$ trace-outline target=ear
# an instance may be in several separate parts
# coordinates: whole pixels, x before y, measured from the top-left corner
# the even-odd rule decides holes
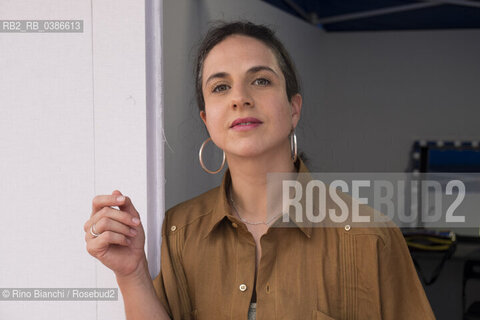
[[[300,119],[300,115],[302,107],[302,96],[298,93],[293,96],[292,96],[290,104],[291,104],[291,108],[292,114],[291,112],[292,118],[292,122],[294,129],[297,125]]]
[[[203,110],[200,111],[200,116],[206,127],[206,112]]]

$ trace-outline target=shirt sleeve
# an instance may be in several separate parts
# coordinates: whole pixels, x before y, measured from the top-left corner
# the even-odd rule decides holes
[[[161,265],[160,272],[157,276],[153,281],[153,285],[157,296],[162,304],[165,308],[170,317],[172,317],[172,314],[167,297],[164,280],[165,275],[164,274],[164,265],[166,265],[167,277],[170,276],[169,273],[170,268],[167,266],[171,266],[170,256],[169,256],[166,242],[164,238],[165,238],[166,221],[164,221],[162,227],[162,233],[161,256]]]
[[[172,319],[190,319],[190,301],[186,292],[186,283],[184,271],[181,262],[180,256],[181,240],[181,230],[169,233],[168,224],[169,211],[167,212],[162,226],[161,262],[160,274],[152,281],[158,298],[164,306],[167,312]]]
[[[379,277],[382,319],[435,319],[433,312],[422,285],[419,279],[403,235],[398,227],[389,228],[390,239],[386,243],[380,253],[379,269]]]
[[[170,317],[171,317],[171,312],[166,295],[165,288],[163,280],[163,275],[161,271],[160,272],[157,276],[153,281],[153,285],[157,296],[167,312]]]

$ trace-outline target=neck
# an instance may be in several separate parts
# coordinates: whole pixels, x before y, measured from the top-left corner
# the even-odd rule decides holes
[[[266,221],[269,217],[267,217],[267,173],[274,172],[295,172],[295,168],[288,149],[282,152],[277,152],[272,155],[264,154],[258,157],[237,157],[233,155],[227,155],[228,164],[232,181],[232,192],[231,196],[235,202],[235,206],[240,216],[247,221],[256,222]]]

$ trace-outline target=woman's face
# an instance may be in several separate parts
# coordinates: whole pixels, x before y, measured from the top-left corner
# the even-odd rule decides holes
[[[301,96],[297,93],[289,102],[286,92],[284,76],[271,49],[262,42],[254,38],[241,35],[231,35],[211,49],[204,62],[202,78],[202,87],[205,104],[205,111],[201,111],[200,115],[205,124],[214,143],[228,155],[247,157],[259,156],[265,154],[275,155],[279,151],[285,152],[289,143],[288,136],[292,129],[296,127],[299,119],[302,102]]]

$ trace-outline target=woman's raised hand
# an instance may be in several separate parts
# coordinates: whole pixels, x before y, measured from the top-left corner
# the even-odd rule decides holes
[[[93,256],[99,260],[107,267],[114,271],[117,277],[127,277],[137,272],[142,272],[144,268],[143,263],[145,255],[144,249],[145,237],[144,230],[140,221],[140,217],[129,197],[123,196],[117,189],[110,195],[101,195],[95,196],[92,202],[92,213],[89,220],[87,220],[84,226],[87,251]],[[111,206],[118,206],[120,210],[112,208]]]

